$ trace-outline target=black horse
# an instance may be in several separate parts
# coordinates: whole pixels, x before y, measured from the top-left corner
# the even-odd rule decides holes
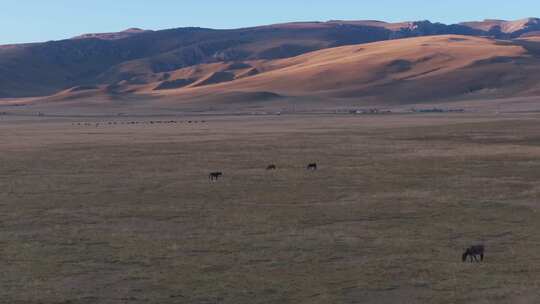
[[[219,178],[223,176],[223,173],[221,172],[213,172],[209,174],[209,178],[211,181],[215,180],[219,180]]]
[[[312,163],[307,166],[307,170],[310,170],[315,171],[319,168],[318,167],[316,163]]]
[[[277,170],[277,166],[273,164],[269,165],[266,169],[267,170]]]
[[[470,262],[473,262],[473,258],[475,262],[479,262],[483,261],[484,257],[485,248],[484,245],[476,245],[466,249],[462,256],[462,261],[466,263],[467,257],[470,257]],[[478,257],[480,257],[480,260],[478,260]]]

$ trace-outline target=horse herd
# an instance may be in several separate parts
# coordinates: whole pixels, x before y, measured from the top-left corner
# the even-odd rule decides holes
[[[224,176],[223,172],[217,171],[215,172],[211,172],[209,175],[209,179],[212,181],[217,181],[222,177]],[[307,165],[306,169],[309,171],[314,171],[318,170],[318,166],[317,163],[311,163]],[[277,166],[275,164],[271,164],[266,167],[267,172],[268,171],[272,171],[277,170]]]
[[[466,249],[462,255],[462,262],[466,262],[468,257],[471,263],[474,262],[483,262],[484,259],[485,247],[484,245],[475,245]],[[224,176],[223,172],[218,171],[209,173],[209,179],[212,181],[217,181]],[[311,163],[306,166],[306,170],[310,171],[314,171],[318,170],[318,163]],[[271,164],[266,167],[267,172],[268,171],[278,170],[276,164]]]
[[[177,124],[182,124],[184,123],[189,124],[193,124],[206,123],[206,120],[189,120],[185,121],[167,120],[152,120],[150,121],[120,121],[98,122],[92,123],[88,122],[84,122],[72,123],[72,125],[81,126],[93,126],[98,127],[104,125],[146,125]]]

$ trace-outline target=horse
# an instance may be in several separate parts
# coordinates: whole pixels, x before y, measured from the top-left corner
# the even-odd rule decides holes
[[[219,178],[223,176],[223,173],[221,172],[213,172],[209,174],[209,178],[211,181],[216,180],[216,181],[220,179]]]
[[[307,170],[312,170],[314,171],[318,169],[318,167],[316,163],[312,163],[307,166]]]
[[[466,263],[467,257],[470,257],[470,262],[473,262],[473,258],[475,262],[482,262],[484,258],[484,255],[485,249],[484,245],[476,245],[474,246],[470,246],[472,247],[466,249],[462,256],[462,261]],[[478,260],[478,257],[480,257],[480,260]]]
[[[269,165],[266,169],[267,170],[277,170],[277,166],[273,164]]]

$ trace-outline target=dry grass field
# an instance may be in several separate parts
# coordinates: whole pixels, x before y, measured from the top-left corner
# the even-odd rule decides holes
[[[95,122],[96,118],[0,117],[0,303],[92,303],[295,303],[531,303],[540,302],[540,114],[464,114],[409,114],[370,116],[342,116],[330,115],[206,117],[204,123],[79,126],[77,122]],[[486,244],[487,256],[483,264],[461,263],[462,249],[476,243]],[[208,172],[224,171],[224,179],[210,183]],[[304,169],[309,162],[318,162],[319,170],[311,173]],[[279,166],[277,171],[264,170],[271,162]],[[151,117],[138,117],[139,121],[156,120]]]

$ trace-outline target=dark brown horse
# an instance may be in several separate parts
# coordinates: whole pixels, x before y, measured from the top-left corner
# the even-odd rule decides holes
[[[267,170],[277,170],[277,166],[273,164],[269,165],[266,169]]]
[[[470,262],[473,262],[473,258],[475,262],[479,262],[483,261],[484,257],[485,248],[484,245],[476,245],[466,249],[462,256],[462,262],[466,262],[468,256],[470,258]],[[479,256],[480,260],[477,260]]]
[[[209,174],[209,179],[212,181],[217,180],[215,181],[219,180],[219,178],[223,176],[223,173],[221,172],[213,172]]]
[[[316,171],[318,168],[317,163],[312,163],[307,166],[307,170],[309,170]]]

